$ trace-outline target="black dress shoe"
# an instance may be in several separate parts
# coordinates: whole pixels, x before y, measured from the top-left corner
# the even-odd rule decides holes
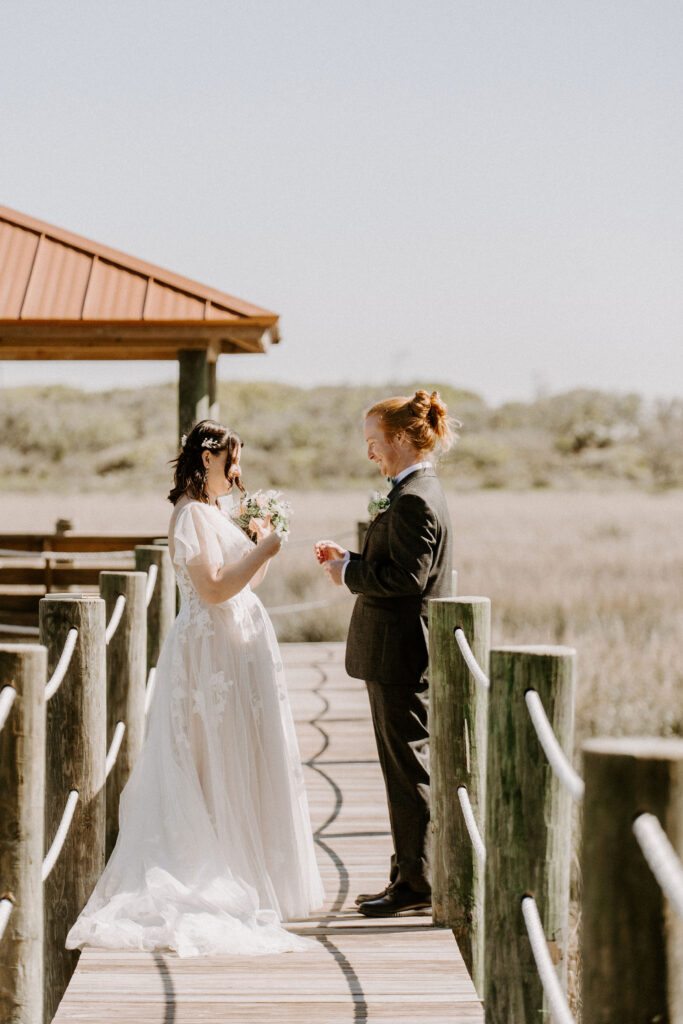
[[[396,916],[404,912],[431,908],[431,893],[417,892],[405,883],[389,886],[384,895],[377,899],[363,902],[359,906],[359,912],[369,917],[383,917]]]
[[[391,885],[389,882],[386,887],[381,891],[374,894],[359,894],[355,899],[355,904],[358,905],[365,902],[378,900],[385,896]]]

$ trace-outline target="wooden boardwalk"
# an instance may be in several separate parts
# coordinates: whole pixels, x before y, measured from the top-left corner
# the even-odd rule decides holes
[[[110,1024],[245,1024],[249,1022],[325,1024],[373,1021],[436,1024],[483,1024],[483,1011],[450,930],[433,928],[427,913],[372,922],[356,912],[353,901],[357,892],[378,889],[385,885],[391,847],[384,794],[364,685],[345,676],[342,644],[302,644],[282,646],[296,722],[326,896],[325,909],[310,920],[291,924],[292,930],[315,937],[319,946],[312,952],[263,957],[179,958],[173,955],[85,950],[53,1023]]]

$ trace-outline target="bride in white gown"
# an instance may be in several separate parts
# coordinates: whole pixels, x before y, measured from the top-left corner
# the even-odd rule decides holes
[[[177,460],[168,543],[182,599],[181,610],[161,650],[143,748],[121,797],[118,842],[88,902],[66,939],[68,949],[87,945],[120,949],[173,949],[181,956],[270,953],[310,948],[310,942],[287,931],[279,922],[303,917],[322,903],[323,892],[315,856],[302,770],[277,642],[267,613],[250,588],[263,578],[270,558],[280,549],[280,538],[266,527],[255,546],[216,504],[239,478],[240,441],[234,433],[211,421],[202,421],[191,432]]]

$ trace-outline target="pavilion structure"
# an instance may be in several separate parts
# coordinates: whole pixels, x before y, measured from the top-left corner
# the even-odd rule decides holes
[[[216,366],[220,354],[262,353],[279,340],[277,314],[0,205],[0,360],[177,360],[179,364],[178,421],[180,435],[202,418],[218,416],[216,397]]]

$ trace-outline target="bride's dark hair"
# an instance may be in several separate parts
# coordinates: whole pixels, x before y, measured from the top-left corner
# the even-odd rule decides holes
[[[209,504],[209,497],[206,485],[206,471],[203,461],[203,451],[215,453],[223,450],[227,451],[225,474],[230,483],[230,490],[234,483],[241,492],[246,493],[240,476],[230,477],[230,470],[243,443],[235,432],[212,420],[202,420],[195,425],[187,436],[181,439],[181,447],[177,457],[171,462],[175,466],[174,477],[174,485],[168,496],[168,500],[175,505],[182,495],[188,493],[191,498]]]

